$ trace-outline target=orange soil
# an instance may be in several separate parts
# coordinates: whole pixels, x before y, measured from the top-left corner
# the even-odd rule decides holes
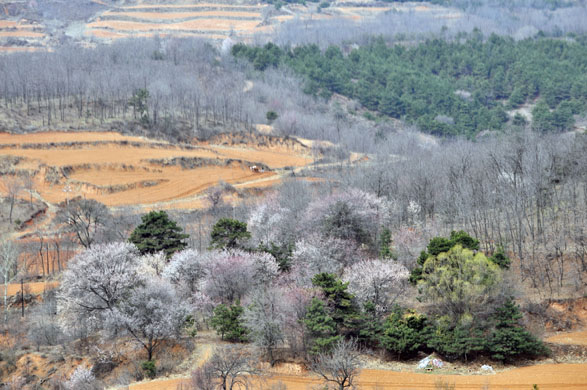
[[[57,203],[76,196],[85,196],[99,201],[109,206],[158,203],[183,200],[183,207],[201,206],[202,202],[196,197],[207,189],[218,184],[219,180],[234,184],[264,182],[267,178],[272,185],[280,181],[274,172],[252,172],[246,164],[228,160],[240,160],[252,163],[263,163],[273,169],[288,166],[302,167],[312,162],[311,157],[288,146],[277,146],[255,147],[247,144],[240,147],[215,145],[194,145],[195,149],[186,149],[163,142],[155,142],[137,137],[129,137],[114,133],[100,133],[94,132],[72,133],[49,132],[20,135],[0,134],[0,145],[45,144],[43,149],[15,147],[0,149],[0,155],[20,156],[26,159],[19,163],[19,167],[39,171],[35,178],[37,191],[46,202]],[[148,163],[147,159],[170,159],[177,157],[214,159],[219,165],[205,163],[193,169],[183,169],[179,166],[162,166]],[[47,169],[43,166],[56,167],[73,166],[66,179],[62,178],[60,184],[52,184],[44,180]],[[84,143],[75,147],[46,144],[53,143],[79,142]],[[139,142],[140,146],[120,145],[119,141]],[[64,192],[67,183],[70,188],[70,192]],[[96,141],[106,141],[106,143],[91,144]]]
[[[87,25],[88,28],[109,28],[122,31],[140,31],[163,30],[181,31],[182,30],[204,30],[209,31],[232,30],[250,30],[255,28],[260,23],[256,21],[230,20],[224,19],[204,19],[200,20],[193,20],[184,22],[167,24],[134,22],[128,21],[115,21],[111,20],[94,22]]]
[[[261,18],[261,14],[257,12],[244,12],[222,11],[212,11],[190,12],[121,12],[109,11],[102,14],[104,16],[122,16],[130,18],[139,19],[167,20],[178,19],[182,19],[196,17],[228,17],[238,17]]]
[[[492,375],[445,375],[387,371],[388,370],[363,370],[359,378],[358,385],[366,389],[396,390],[417,389],[435,389],[440,381],[450,384],[454,384],[458,390],[478,390],[487,385],[493,390],[526,390],[531,389],[533,384],[537,384],[541,390],[546,389],[558,390],[565,389],[587,389],[587,364],[545,364],[513,369]],[[267,385],[278,382],[282,383],[290,390],[306,390],[320,385],[321,381],[315,377],[277,374],[269,379]],[[168,380],[159,380],[145,383],[130,385],[129,390],[175,390],[188,383],[187,379],[176,378]]]
[[[42,50],[46,50],[44,48],[32,47],[21,47],[15,46],[17,47],[5,46],[0,46],[0,52],[6,52],[4,53],[15,52],[30,52]]]
[[[189,4],[185,5],[179,4],[172,4],[150,5],[145,5],[125,6],[119,8],[126,9],[158,9],[185,8],[228,8],[251,9],[259,9],[259,6],[237,5],[217,3],[200,3],[198,4]]]
[[[137,37],[150,38],[156,35],[163,38],[171,35],[167,33],[160,33],[156,32],[152,33],[135,33],[131,32],[125,33],[117,33],[110,30],[94,29],[89,30],[92,35],[99,38],[114,39],[118,39],[134,37],[135,38]],[[176,33],[172,36],[177,37],[189,37],[213,39],[224,40],[228,35],[214,34],[182,33]]]
[[[68,142],[77,142],[81,141],[85,142],[102,141],[124,141],[143,142],[146,140],[141,137],[131,136],[127,136],[114,132],[43,132],[23,134],[12,134],[4,132],[0,132],[0,144],[12,144],[35,143],[48,143],[53,142],[57,143]]]
[[[235,185],[235,187],[240,189],[251,188],[263,188],[275,186],[281,182],[281,179],[278,178],[276,179],[265,180],[258,182],[245,183],[241,185]]]
[[[46,35],[43,33],[36,32],[32,31],[22,30],[19,30],[15,31],[0,31],[0,37],[25,37],[29,38],[38,37],[43,37]]]
[[[59,282],[32,282],[28,283],[24,283],[24,287],[25,293],[36,294],[41,294],[46,291],[51,290],[59,286]],[[13,296],[19,294],[21,290],[21,283],[11,283],[13,284],[8,284],[7,293],[8,296]],[[3,295],[4,291],[4,287],[2,284],[0,287],[0,291]]]
[[[19,24],[18,23],[14,21],[4,20],[0,20],[0,28],[8,28],[15,27]]]
[[[578,345],[582,345],[587,346],[587,330],[582,331],[567,333],[562,333],[548,338],[545,340],[552,343],[565,344]]]
[[[110,31],[106,30],[102,30],[95,29],[91,30],[92,35],[93,35],[99,38],[117,39],[121,38],[125,38],[130,37],[126,34],[117,33]]]

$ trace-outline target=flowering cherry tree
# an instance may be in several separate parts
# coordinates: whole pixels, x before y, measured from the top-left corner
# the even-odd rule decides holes
[[[255,286],[261,286],[269,284],[279,273],[279,269],[275,260],[271,255],[264,253],[251,253],[239,250],[221,251],[210,252],[206,267],[206,276],[203,282],[202,289],[205,294],[213,301],[220,303],[231,303],[237,300],[242,300],[248,292],[252,290]]]
[[[362,305],[369,301],[374,304],[378,313],[384,313],[388,311],[398,297],[405,292],[409,275],[408,270],[402,265],[394,261],[370,260],[363,260],[358,262],[346,269],[343,275],[343,280],[349,283],[349,290],[357,299]]]
[[[76,368],[68,379],[64,384],[65,389],[70,390],[96,390],[100,388],[94,375],[93,376],[92,370],[81,365]]]
[[[305,286],[310,286],[312,277],[318,273],[340,273],[344,267],[356,261],[362,257],[362,253],[358,246],[354,242],[331,237],[326,237],[316,234],[312,234],[296,243],[293,255],[294,273],[297,273],[300,278],[298,282]]]
[[[171,285],[167,281],[159,279],[149,279],[145,284],[131,291],[130,295],[115,308],[108,317],[107,322],[111,330],[121,330],[129,335],[136,342],[144,348],[147,353],[148,360],[152,359],[154,353],[163,341],[179,337],[182,328],[188,312],[187,306],[180,301]]]
[[[281,304],[282,300],[282,291],[275,288],[270,289],[259,289],[252,294],[251,303],[246,307],[243,317],[245,325],[250,330],[250,336],[256,345],[265,350],[267,356],[272,367],[275,362],[274,350],[285,340],[284,329],[284,315]]]
[[[201,290],[201,284],[207,273],[207,266],[210,257],[209,254],[201,254],[197,251],[192,249],[188,249],[175,253],[165,268],[162,275],[166,279],[170,281],[176,288],[179,294],[186,298],[192,298],[195,294]]]
[[[304,217],[305,225],[309,226],[313,231],[319,231],[326,235],[347,239],[353,239],[363,243],[374,241],[377,235],[377,229],[388,222],[391,206],[389,202],[372,194],[356,189],[351,189],[347,191],[334,193],[333,195],[313,201],[308,207]]]
[[[58,293],[58,308],[61,324],[66,331],[74,330],[80,322],[87,321],[91,330],[101,329],[106,317],[120,302],[126,298],[133,289],[144,283],[144,277],[139,271],[141,263],[139,253],[134,245],[126,243],[114,243],[102,245],[95,245],[74,257],[68,264],[68,268],[64,273]]]
[[[263,244],[268,245],[271,243],[281,243],[287,240],[291,234],[289,225],[294,219],[291,210],[280,205],[277,199],[270,197],[262,202],[250,213],[247,225],[252,237],[252,244],[256,247]]]
[[[122,243],[115,243],[104,245],[96,245],[78,255],[70,261],[68,269],[64,273],[58,295],[58,308],[61,324],[68,333],[75,332],[79,323],[87,323],[91,330],[104,330],[106,334],[118,335],[126,333],[146,349],[150,361],[158,345],[164,340],[176,337],[187,315],[187,309],[179,300],[172,285],[166,280],[159,277],[153,268],[147,267],[153,272],[145,272],[145,259],[139,255],[138,250],[132,244]]]

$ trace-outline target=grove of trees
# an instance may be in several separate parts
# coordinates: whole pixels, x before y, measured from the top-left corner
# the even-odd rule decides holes
[[[331,46],[323,52],[317,45],[298,46],[291,48],[280,48],[270,42],[262,47],[246,46],[240,43],[232,47],[232,54],[238,58],[247,58],[258,71],[284,64],[306,78],[304,91],[309,94],[328,97],[333,94],[340,94],[357,100],[367,109],[393,118],[404,119],[417,125],[423,132],[443,136],[463,135],[471,138],[484,130],[501,130],[508,121],[507,111],[538,100],[533,110],[532,127],[541,132],[559,132],[571,129],[574,123],[573,115],[585,112],[587,101],[585,67],[587,50],[585,37],[577,37],[571,41],[546,38],[529,39],[520,41],[493,35],[485,39],[479,31],[450,40],[432,39],[413,47],[398,45],[388,46],[383,38],[374,38],[372,42],[345,53],[340,47]]]

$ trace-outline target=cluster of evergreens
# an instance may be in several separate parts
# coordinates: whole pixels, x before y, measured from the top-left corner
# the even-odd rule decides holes
[[[474,136],[483,130],[501,130],[510,119],[506,112],[528,103],[533,103],[533,128],[542,132],[554,132],[569,130],[574,124],[573,115],[585,112],[587,104],[587,40],[584,35],[564,40],[541,37],[519,41],[494,35],[485,39],[478,31],[451,41],[437,39],[429,40],[413,47],[398,45],[389,46],[382,38],[374,39],[370,44],[353,49],[347,54],[341,48],[333,46],[322,52],[316,44],[283,49],[271,43],[261,47],[234,45],[232,52],[235,57],[248,59],[259,70],[286,65],[305,77],[305,93],[327,97],[335,93],[358,100],[364,107],[385,116],[404,119],[419,126],[425,132],[441,136]],[[518,115],[512,120],[518,125],[525,125],[525,119]]]
[[[346,284],[333,273],[317,273],[311,281],[317,293],[309,302],[303,322],[309,342],[308,349],[309,355],[317,355],[331,350],[342,339],[356,339],[360,344],[370,348],[380,348],[400,359],[413,357],[420,351],[438,353],[447,358],[465,360],[484,355],[501,362],[510,362],[521,357],[535,357],[548,353],[547,348],[522,326],[520,310],[512,298],[498,298],[501,302],[497,306],[493,298],[500,293],[495,289],[501,284],[501,269],[509,267],[509,260],[501,247],[489,258],[479,251],[479,241],[463,231],[452,232],[449,238],[437,237],[432,239],[418,261],[419,267],[414,270],[410,279],[414,284],[418,283],[421,298],[438,307],[428,316],[396,305],[390,313],[378,313],[375,304],[369,301],[361,306]],[[244,310],[238,299],[233,305],[221,304],[215,307],[211,324],[224,339],[235,342],[247,342],[249,331],[243,323]],[[223,219],[216,224],[214,231],[237,232],[236,226],[242,226],[246,232],[246,224],[235,220]],[[467,301],[478,301],[485,300],[481,305],[495,306],[482,313]],[[218,245],[220,249],[228,245]]]

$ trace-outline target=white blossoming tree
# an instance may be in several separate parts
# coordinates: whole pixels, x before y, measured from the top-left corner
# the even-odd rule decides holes
[[[102,245],[96,245],[75,256],[68,264],[68,269],[64,272],[58,294],[58,309],[61,324],[67,332],[77,328],[79,322],[87,322],[92,330],[102,329],[107,315],[128,296],[133,289],[144,283],[144,277],[138,272],[140,265],[140,257],[138,251],[132,244],[122,243],[114,243]]]
[[[346,269],[343,275],[343,280],[349,283],[349,291],[355,296],[359,303],[363,304],[370,302],[374,304],[378,313],[383,313],[387,312],[399,296],[405,292],[409,275],[409,271],[402,265],[394,261],[370,260],[363,260]]]
[[[201,283],[205,277],[207,272],[207,264],[210,256],[207,254],[201,254],[197,251],[192,249],[187,249],[180,252],[175,253],[165,268],[162,275],[166,279],[170,281],[174,285],[181,296],[188,299],[192,299],[194,295],[201,290]]]
[[[167,281],[156,279],[150,279],[144,285],[132,290],[128,298],[115,307],[108,319],[109,329],[121,329],[130,336],[136,342],[144,348],[147,353],[148,360],[152,359],[154,353],[163,341],[179,337],[189,310],[178,298],[172,286]]]
[[[70,261],[68,269],[64,273],[58,295],[58,311],[62,327],[70,334],[74,334],[80,323],[88,324],[90,330],[102,330],[106,334],[118,336],[126,333],[145,349],[150,361],[154,352],[163,340],[172,339],[178,335],[187,315],[187,309],[178,298],[172,285],[167,281],[159,277],[156,272],[144,272],[145,266],[144,260],[132,244],[122,243],[115,243],[104,245],[96,245],[78,255]]]
[[[275,260],[271,255],[263,253],[251,253],[239,250],[231,251],[218,251],[210,253],[210,257],[207,266],[206,275],[203,285],[203,291],[212,301],[229,304],[241,299],[256,286],[261,286],[269,284],[279,273],[279,269]]]
[[[92,370],[81,365],[76,368],[68,379],[64,384],[65,389],[70,390],[98,390],[100,387],[95,377],[92,372]]]

